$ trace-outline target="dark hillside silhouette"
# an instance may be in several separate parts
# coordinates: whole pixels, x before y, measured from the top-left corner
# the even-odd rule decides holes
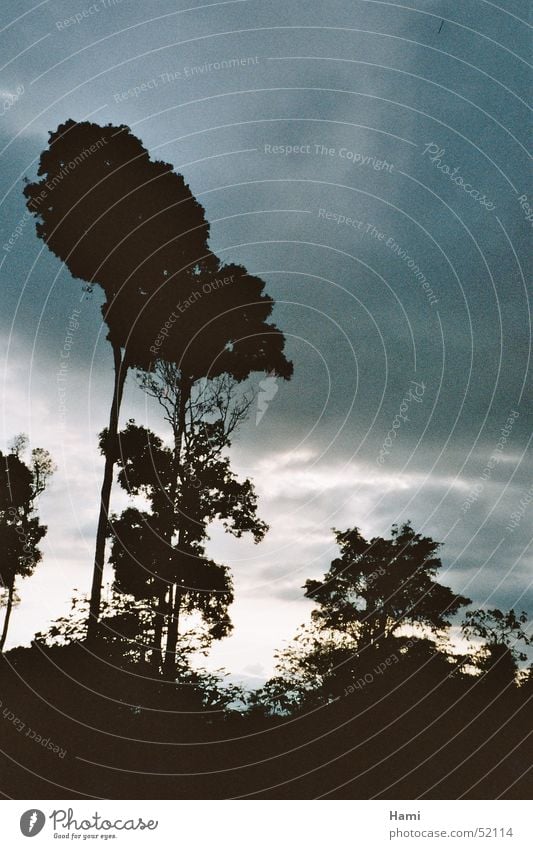
[[[156,618],[153,606],[163,555],[152,563],[134,562],[135,547],[145,548],[137,533],[151,534],[150,522],[159,522],[163,488],[153,485],[156,471],[164,482],[171,450],[147,430],[130,422],[121,436],[124,448],[120,477],[132,493],[145,491],[151,508],[137,525],[129,514],[119,519],[130,548],[116,535],[112,548],[116,580],[115,594],[102,605],[102,626],[98,638],[98,660],[86,647],[84,621],[87,613],[80,602],[28,648],[13,649],[0,658],[0,696],[4,707],[0,729],[0,766],[5,786],[13,798],[76,798],[269,798],[284,799],[337,798],[430,799],[529,798],[532,788],[528,739],[530,735],[531,674],[523,672],[497,686],[490,670],[477,663],[495,645],[504,645],[519,658],[514,638],[522,639],[522,615],[476,610],[465,621],[477,640],[486,629],[486,645],[477,645],[470,655],[454,655],[446,641],[448,611],[439,604],[444,598],[453,610],[462,599],[444,588],[433,590],[437,608],[419,607],[420,621],[405,605],[405,595],[397,610],[412,633],[390,633],[385,645],[376,629],[364,632],[363,593],[371,620],[377,613],[373,571],[397,568],[406,580],[407,560],[426,590],[436,585],[435,543],[404,528],[387,540],[378,538],[377,550],[395,549],[393,561],[384,556],[371,572],[372,549],[364,546],[352,567],[348,552],[357,557],[361,534],[349,532],[349,546],[340,547],[350,576],[345,597],[337,580],[342,571],[337,563],[327,575],[337,589],[317,611],[323,611],[290,650],[280,655],[279,674],[260,691],[248,695],[224,677],[203,671],[191,662],[206,636],[210,640],[208,615],[197,634],[180,641],[172,676],[161,676],[160,661],[154,666]],[[195,607],[202,595],[191,582],[205,574],[200,556],[189,573],[190,586],[180,589],[182,604]],[[253,516],[239,511],[243,525],[235,524],[234,531],[248,529]],[[216,501],[210,512],[188,512],[207,519],[218,512]],[[330,627],[334,604],[344,615]],[[224,628],[224,603],[214,619]],[[202,603],[210,603],[212,586],[203,585],[208,591]],[[145,550],[152,556],[156,550],[150,538]],[[392,598],[385,597],[387,610],[391,611]],[[230,527],[237,520],[228,510]],[[362,615],[348,615],[351,607]],[[351,589],[356,580],[359,596]]]

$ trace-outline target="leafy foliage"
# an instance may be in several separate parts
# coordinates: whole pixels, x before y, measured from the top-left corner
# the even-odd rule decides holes
[[[3,629],[0,638],[0,650],[3,649],[7,635],[11,610],[18,599],[15,586],[17,577],[26,577],[31,575],[42,556],[38,545],[48,529],[41,524],[36,512],[36,501],[44,490],[54,470],[54,466],[50,456],[44,449],[34,449],[31,453],[30,466],[22,458],[27,448],[27,438],[21,434],[14,441],[9,454],[0,453],[0,550],[2,554],[0,581],[1,603],[6,606]]]
[[[193,417],[186,431],[186,440],[180,464],[176,467],[174,451],[149,430],[130,421],[119,435],[119,483],[131,496],[142,496],[150,505],[150,512],[131,505],[111,523],[112,543],[111,560],[115,573],[115,589],[138,600],[150,602],[155,619],[170,613],[167,594],[172,584],[179,595],[179,609],[182,614],[199,613],[208,630],[206,639],[219,639],[229,633],[231,625],[227,610],[233,599],[232,581],[228,568],[207,557],[205,548],[210,523],[220,520],[228,532],[238,537],[249,531],[259,543],[268,528],[256,515],[257,499],[250,480],[239,481],[231,470],[229,458],[221,453],[230,444],[222,422],[218,420],[211,422]],[[163,634],[161,621],[159,631],[154,627],[156,650],[160,651]]]
[[[445,631],[455,613],[470,601],[434,580],[442,562],[435,556],[440,544],[427,537],[420,536],[408,523],[399,527],[393,526],[390,539],[376,537],[367,542],[357,528],[334,533],[342,555],[333,561],[330,569],[322,581],[308,580],[305,586],[306,596],[319,604],[312,617],[324,627],[350,635],[357,643],[360,649],[364,646],[381,647],[401,628],[408,626],[425,626],[437,633]]]
[[[291,645],[278,655],[278,673],[255,698],[256,702],[264,702],[270,712],[308,708],[316,703],[327,703],[354,689],[353,681],[371,682],[397,665],[405,670],[421,668],[430,663],[444,675],[460,672],[465,659],[451,655],[447,648],[446,635],[452,618],[469,600],[437,582],[436,576],[442,561],[435,555],[440,545],[428,537],[421,536],[407,523],[400,527],[393,526],[390,539],[376,537],[367,542],[357,528],[334,532],[341,551],[322,580],[307,580],[304,593],[318,605],[312,613],[310,625],[302,628]]]
[[[514,681],[518,670],[518,662],[527,660],[528,655],[522,650],[521,645],[525,647],[530,646],[533,642],[532,638],[527,634],[523,626],[528,622],[527,612],[523,611],[519,614],[515,613],[514,609],[504,612],[495,608],[486,610],[482,609],[467,611],[462,628],[464,635],[469,638],[481,638],[484,642],[474,656],[474,660],[482,673],[500,681]]]

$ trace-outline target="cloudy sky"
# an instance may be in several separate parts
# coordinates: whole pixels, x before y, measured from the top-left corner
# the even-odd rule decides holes
[[[275,320],[284,331],[296,374],[289,383],[255,385],[267,408],[261,418],[255,410],[234,444],[234,468],[255,478],[262,516],[272,528],[261,546],[213,531],[212,554],[231,565],[235,574],[234,635],[213,648],[209,663],[258,680],[271,672],[274,654],[310,614],[301,589],[306,578],[323,574],[335,553],[331,528],[360,527],[367,536],[387,533],[392,523],[410,518],[417,529],[443,541],[441,579],[480,604],[531,609],[531,388],[530,233],[533,203],[528,154],[530,28],[526,1],[412,0],[411,5],[375,0],[230,0],[210,3],[121,0],[3,0],[0,36],[6,61],[1,70],[1,340],[4,357],[1,449],[21,430],[52,453],[59,469],[39,509],[49,526],[44,559],[33,577],[20,585],[21,603],[12,618],[11,645],[27,644],[35,632],[66,611],[74,589],[89,591],[102,464],[96,435],[105,424],[111,395],[111,353],[100,320],[98,293],[89,296],[45,248],[24,216],[23,177],[33,178],[48,132],[68,118],[129,125],[155,157],[173,163],[207,210],[213,251],[263,277],[277,302]],[[123,412],[163,432],[161,419],[129,377]],[[73,310],[78,326],[70,347],[65,413],[61,411],[56,379]]]

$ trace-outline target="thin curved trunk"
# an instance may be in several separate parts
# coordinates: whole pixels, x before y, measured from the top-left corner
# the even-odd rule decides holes
[[[93,641],[97,635],[100,610],[103,573],[111,491],[112,487],[120,408],[127,371],[127,367],[123,361],[121,347],[113,344],[114,368],[115,375],[113,393],[105,454],[104,474],[101,491],[100,510],[96,538],[95,554],[89,613],[87,628],[87,641]]]
[[[7,603],[2,632],[0,639],[0,653],[3,651],[7,636],[11,614],[13,606],[15,585],[15,581],[14,578],[9,587],[8,599]]]

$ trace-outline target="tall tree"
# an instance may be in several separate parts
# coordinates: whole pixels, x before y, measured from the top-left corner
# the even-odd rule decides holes
[[[3,651],[8,632],[12,609],[17,599],[16,588],[16,577],[26,577],[31,575],[42,556],[38,546],[40,541],[46,533],[47,528],[41,524],[36,513],[37,500],[44,491],[54,468],[50,455],[43,449],[34,449],[31,453],[30,465],[24,462],[23,456],[27,447],[27,438],[22,435],[15,439],[8,454],[0,453],[0,548],[1,552],[0,579],[2,602],[6,607],[0,639],[0,651]]]
[[[223,266],[207,245],[209,230],[203,210],[182,178],[166,163],[150,160],[148,152],[127,127],[68,121],[51,134],[48,149],[42,152],[37,181],[25,187],[28,209],[38,218],[37,233],[77,278],[101,287],[106,298],[101,308],[113,352],[115,375],[107,438],[87,637],[94,637],[99,613],[110,499],[116,455],[119,411],[128,368],[150,370],[162,359],[179,366],[182,403],[177,438],[182,436],[185,404],[195,380],[228,372],[241,381],[255,370],[269,371],[288,379],[293,368],[283,355],[284,337],[274,325],[265,323],[273,308],[273,300],[263,293],[265,282],[248,274],[241,266]]]
[[[437,582],[436,575],[442,564],[436,553],[441,544],[416,533],[410,523],[399,526],[393,525],[390,538],[376,537],[367,542],[357,528],[334,532],[342,555],[333,561],[323,580],[308,580],[305,585],[306,596],[318,604],[318,608],[313,614],[313,619],[321,625],[348,635],[357,643],[358,651],[380,650],[388,645],[400,628],[407,626],[417,626],[436,635],[445,632],[451,623],[451,619],[460,608],[471,601]]]
[[[176,462],[176,445],[167,448],[154,433],[131,422],[119,436],[119,482],[130,494],[143,496],[150,502],[150,513],[131,506],[113,524],[113,542],[111,560],[115,568],[115,587],[140,599],[148,600],[154,611],[152,662],[157,669],[162,665],[164,631],[166,632],[165,671],[171,676],[175,669],[180,615],[199,612],[208,627],[209,638],[221,638],[232,627],[226,610],[233,598],[231,577],[228,569],[207,558],[205,548],[209,524],[216,519],[221,520],[226,530],[238,537],[247,532],[252,533],[256,542],[261,540],[268,527],[256,517],[257,499],[250,480],[239,481],[231,470],[229,458],[224,452],[231,445],[230,436],[248,411],[250,398],[234,392],[237,383],[224,374],[197,387],[188,398],[180,458]],[[164,384],[151,377],[149,391],[159,397],[171,424],[179,414],[180,396],[175,383],[168,383],[166,392],[162,392]]]
[[[381,674],[401,658],[404,663],[414,657],[432,657],[439,662],[439,668],[460,670],[461,658],[456,660],[446,651],[446,639],[451,619],[468,600],[435,580],[442,561],[435,555],[440,544],[419,534],[408,524],[393,526],[390,538],[375,537],[367,541],[357,528],[334,532],[341,552],[322,580],[307,580],[304,594],[318,605],[311,615],[311,624],[302,628],[291,645],[278,654],[277,674],[256,697],[256,703],[266,703],[271,711],[292,710],[303,704],[309,706],[315,699],[327,701],[343,693],[346,686],[358,680],[373,680],[376,670]]]
[[[91,287],[97,283],[104,292],[102,312],[114,358],[114,383],[108,430],[109,445],[106,454],[96,541],[88,636],[94,635],[99,614],[107,526],[120,407],[128,368],[134,367],[147,368],[152,357],[148,349],[150,341],[143,333],[143,308],[167,284],[168,268],[177,272],[172,284],[174,300],[178,299],[176,291],[197,264],[217,265],[207,247],[208,227],[202,206],[196,201],[182,177],[174,172],[171,165],[151,160],[147,150],[126,126],[100,126],[94,123],[69,120],[50,133],[49,146],[41,155],[37,181],[24,187],[28,209],[38,218],[37,233],[55,255],[66,264],[73,276],[84,281]],[[157,316],[160,326],[166,321],[167,314]],[[152,303],[151,313],[154,320],[158,312]]]
[[[170,550],[171,537],[176,536],[176,549],[184,553],[194,536],[195,523],[212,521],[218,508],[220,517],[238,519],[243,530],[257,531],[261,524],[255,521],[256,501],[251,485],[247,481],[244,489],[238,485],[230,471],[227,457],[221,462],[223,451],[230,446],[232,434],[246,417],[253,397],[239,390],[239,381],[228,373],[222,373],[208,379],[190,379],[184,386],[182,369],[161,360],[151,373],[140,376],[143,389],[159,403],[172,430],[173,442],[169,485],[165,491],[165,508],[166,518],[163,537]],[[167,607],[168,621],[165,666],[171,671],[176,649],[177,631],[182,599],[179,581],[175,580],[170,587]],[[201,489],[210,488],[207,501],[199,498]],[[191,524],[187,513],[192,509],[198,513]],[[242,524],[246,517],[249,521],[248,528]],[[218,487],[217,493],[213,492],[213,485]]]
[[[144,389],[161,403],[172,428],[174,441],[173,460],[175,485],[179,482],[187,423],[187,410],[198,412],[205,401],[192,400],[196,386],[218,386],[217,402],[228,405],[217,425],[218,430],[230,427],[227,438],[234,426],[227,417],[230,409],[234,412],[233,391],[226,397],[227,388],[242,382],[254,371],[263,371],[289,380],[292,374],[292,365],[284,355],[285,338],[276,326],[267,322],[274,305],[273,299],[264,292],[265,281],[248,273],[243,266],[232,264],[221,267],[214,279],[203,268],[197,275],[185,300],[171,313],[171,304],[166,305],[172,320],[151,349],[158,360],[145,376]],[[176,632],[173,624],[168,631],[167,657],[173,657]],[[179,617],[180,593],[175,587],[172,605],[174,621]],[[178,521],[176,528],[179,549],[186,531],[181,529]],[[176,502],[177,489],[170,496],[171,501]],[[161,296],[168,299],[168,292]],[[152,322],[153,333],[157,332]]]

